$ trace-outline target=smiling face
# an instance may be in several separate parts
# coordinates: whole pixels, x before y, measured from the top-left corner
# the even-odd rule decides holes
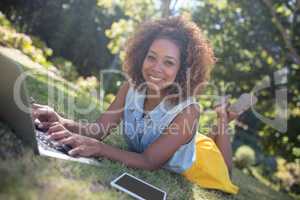
[[[170,40],[166,39],[156,39],[151,45],[145,58],[143,63],[142,70],[143,77],[147,84],[147,86],[150,90],[161,91],[174,82],[178,71],[180,67],[180,50],[176,44]]]

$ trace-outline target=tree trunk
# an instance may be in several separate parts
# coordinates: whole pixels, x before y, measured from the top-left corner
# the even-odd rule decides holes
[[[171,0],[161,0],[161,6],[162,16],[163,18],[167,17],[171,15],[170,4],[171,4]]]

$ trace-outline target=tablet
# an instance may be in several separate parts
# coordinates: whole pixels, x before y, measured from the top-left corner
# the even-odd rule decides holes
[[[150,184],[127,173],[123,173],[122,175],[118,177],[110,183],[112,187],[114,187],[134,197],[139,200],[148,200],[152,199],[161,200],[166,200],[166,196],[167,196],[166,192]]]
[[[257,100],[257,99],[254,95],[247,93],[243,93],[239,98],[234,104],[230,105],[228,109],[229,111],[237,113],[239,115],[243,112],[250,108],[252,106],[256,104]]]
[[[228,107],[227,110],[238,114],[239,115],[243,112],[250,108],[252,106],[256,104],[257,100],[257,98],[253,95],[249,93],[243,93],[237,100],[237,101]],[[220,101],[223,99],[219,98],[214,104],[214,107],[220,106],[222,102]],[[229,96],[225,96],[223,100],[227,105],[229,97]]]

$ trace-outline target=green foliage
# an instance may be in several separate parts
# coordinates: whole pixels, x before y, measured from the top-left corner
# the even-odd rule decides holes
[[[300,166],[299,161],[297,162],[288,162],[282,158],[278,158],[277,163],[278,161],[278,169],[274,176],[275,176],[275,181],[280,184],[280,186],[283,190],[295,192],[299,193],[300,189]]]
[[[79,77],[76,83],[77,86],[83,90],[89,92],[95,91],[99,85],[97,78],[94,76],[89,76],[91,77],[82,78],[84,77]]]
[[[101,7],[105,7],[106,9],[110,9],[114,10],[119,9],[124,13],[124,17],[113,23],[110,28],[105,31],[106,36],[110,39],[110,41],[107,46],[109,50],[110,50],[112,54],[118,54],[123,62],[125,54],[124,49],[125,43],[129,36],[132,35],[137,26],[142,22],[146,20],[152,19],[158,16],[159,12],[157,8],[155,8],[153,0],[140,0],[142,1],[128,0],[115,1],[109,0],[98,0],[98,5]]]
[[[11,22],[23,32],[28,34],[37,36],[48,43],[46,44],[54,50],[54,56],[63,57],[73,63],[80,75],[86,76],[99,74],[99,70],[107,68],[111,65],[112,56],[107,48],[108,39],[105,36],[104,31],[109,28],[112,22],[117,20],[121,14],[119,11],[114,13],[108,13],[106,9],[98,7],[96,0],[83,1],[79,0],[52,0],[50,1],[34,1],[27,3],[20,1],[1,1],[0,6],[8,17]]]
[[[46,46],[44,42],[35,37],[29,37],[29,36],[25,34],[19,33],[13,28],[1,11],[0,14],[0,45],[1,45],[18,49],[28,56],[34,61],[46,67],[51,67],[51,63],[47,61],[47,57],[51,56],[52,54],[52,50]]]
[[[0,25],[7,28],[11,28],[11,23],[10,22],[1,11],[0,13]]]
[[[58,68],[59,72],[60,74],[61,72],[61,76],[70,81],[75,81],[78,77],[79,76],[77,71],[76,70],[76,66],[74,66],[72,62],[65,59],[61,57],[56,57],[51,60],[54,65]]]
[[[133,34],[134,28],[135,25],[133,20],[129,20],[121,19],[118,21],[113,23],[110,29],[106,30],[105,33],[107,37],[111,39],[107,46],[110,50],[112,54],[120,54],[121,61],[122,60],[124,60],[125,53],[123,47],[124,49],[125,42],[129,35]]]
[[[248,168],[255,163],[255,154],[254,150],[250,147],[246,145],[243,145],[239,147],[235,153],[234,160],[236,166],[241,169]]]
[[[297,149],[294,148],[300,145],[300,138],[298,137],[300,129],[297,123],[300,119],[299,113],[297,110],[299,99],[299,64],[300,40],[299,36],[300,30],[300,21],[296,20],[300,14],[299,5],[294,1],[285,0],[243,1],[234,0],[230,1],[221,1],[209,0],[207,1],[195,1],[195,6],[191,8],[193,20],[201,27],[205,30],[207,35],[213,44],[218,61],[213,73],[213,84],[222,91],[237,97],[244,92],[249,92],[265,78],[269,77],[271,81],[270,87],[263,89],[256,94],[258,97],[258,104],[254,107],[257,112],[271,119],[276,115],[274,103],[276,90],[283,87],[288,87],[288,108],[293,114],[289,116],[287,123],[289,129],[284,133],[280,133],[269,126],[260,122],[255,116],[248,115],[243,117],[242,122],[248,126],[247,134],[259,139],[262,146],[270,155],[281,155],[287,158],[291,161],[296,159]],[[287,69],[288,73],[288,84],[276,85],[274,78],[274,72],[280,69]],[[270,6],[265,2],[271,2]],[[292,50],[295,49],[296,53]]]
[[[115,95],[110,93],[108,94],[104,97],[104,101],[105,101],[111,104],[115,99]]]

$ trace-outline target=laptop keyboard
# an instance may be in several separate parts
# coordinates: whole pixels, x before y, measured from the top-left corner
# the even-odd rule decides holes
[[[101,165],[100,162],[103,159],[99,158],[94,158],[76,157],[76,158],[68,156],[68,151],[72,149],[73,148],[67,145],[58,145],[58,143],[54,141],[47,138],[48,134],[45,132],[48,130],[39,130],[39,128],[37,128],[35,129],[36,135],[36,139],[39,147],[47,152],[48,152],[47,154],[43,154],[49,156],[49,152],[52,152],[56,154],[55,156],[51,155],[53,158],[63,154],[67,156],[59,157],[60,158],[61,158],[69,160],[71,159],[72,160],[84,163],[99,166]]]
[[[68,154],[68,151],[71,150],[71,147],[67,145],[58,145],[58,143],[47,138],[48,135],[45,133],[38,130],[36,130],[36,135],[39,146],[40,145],[46,149],[52,151],[57,151],[61,152],[65,154]]]

